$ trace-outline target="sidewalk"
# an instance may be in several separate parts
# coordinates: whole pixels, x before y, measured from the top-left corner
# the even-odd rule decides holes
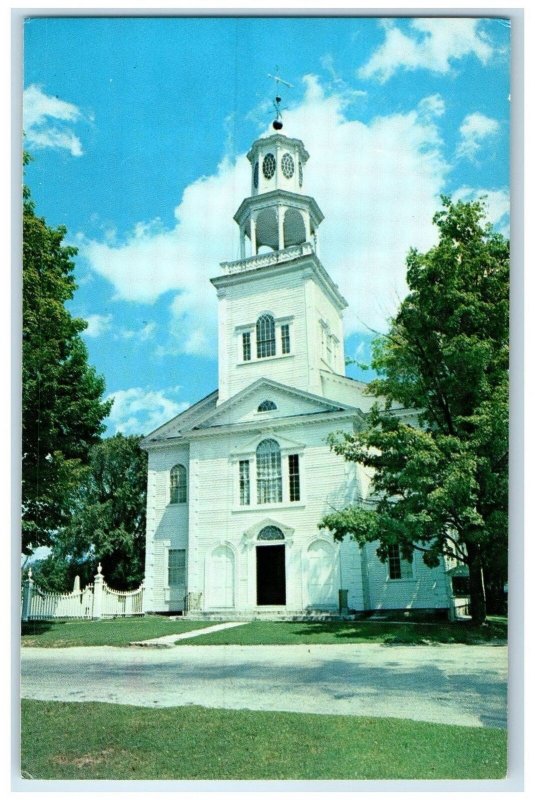
[[[146,640],[129,642],[131,646],[150,647],[172,647],[176,641],[195,637],[246,624],[248,622],[229,622],[208,626],[205,628],[194,630],[180,634],[176,633]]]

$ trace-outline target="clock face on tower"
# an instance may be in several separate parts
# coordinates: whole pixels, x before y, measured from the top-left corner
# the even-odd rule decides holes
[[[285,153],[282,157],[281,161],[281,165],[282,171],[284,176],[289,179],[293,176],[294,172],[294,162],[292,157],[289,153]]]
[[[275,173],[276,165],[275,158],[272,153],[268,153],[264,158],[262,167],[263,173],[266,179],[271,179]]]

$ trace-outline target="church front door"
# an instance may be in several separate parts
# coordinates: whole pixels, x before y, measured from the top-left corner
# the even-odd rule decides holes
[[[285,545],[272,545],[268,546],[256,546],[257,605],[286,605],[285,550]]]

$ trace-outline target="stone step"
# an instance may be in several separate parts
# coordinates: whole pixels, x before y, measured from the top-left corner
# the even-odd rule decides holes
[[[185,615],[185,619],[196,621],[216,621],[220,622],[235,621],[252,621],[256,620],[271,621],[298,621],[302,622],[323,621],[335,621],[356,619],[356,615],[345,615],[330,613],[324,613],[320,612],[307,614],[299,613],[277,612],[258,612],[230,614],[216,614],[209,612],[204,613],[200,612],[190,612]]]

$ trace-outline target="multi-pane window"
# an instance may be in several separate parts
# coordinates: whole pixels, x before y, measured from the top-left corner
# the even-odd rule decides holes
[[[263,400],[259,405],[257,409],[258,412],[263,412],[267,411],[276,410],[277,406],[276,405],[273,401],[269,400]]]
[[[259,317],[256,327],[257,358],[263,358],[276,355],[275,323],[273,317],[269,313]]]
[[[250,505],[250,465],[248,460],[239,461],[239,481],[240,505]]]
[[[284,540],[284,535],[280,529],[274,526],[267,526],[262,529],[258,535],[258,541],[271,541]]]
[[[286,354],[290,353],[290,331],[289,324],[282,324],[281,327],[281,335],[282,353]]]
[[[242,345],[243,361],[251,361],[251,336],[250,332],[246,332],[242,334]]]
[[[395,544],[388,547],[388,560],[389,578],[393,580],[405,579],[413,577],[412,567],[412,563],[402,558],[399,545]]]
[[[282,502],[282,476],[280,447],[276,441],[272,439],[266,439],[259,444],[256,450],[257,488],[257,500],[258,504]]]
[[[289,497],[290,501],[300,501],[300,486],[299,463],[299,456],[296,454],[292,454],[288,456],[289,478]]]
[[[171,469],[170,476],[170,504],[187,503],[187,475],[185,467],[182,465],[176,465]]]
[[[170,549],[168,552],[168,587],[185,585],[185,549]]]

